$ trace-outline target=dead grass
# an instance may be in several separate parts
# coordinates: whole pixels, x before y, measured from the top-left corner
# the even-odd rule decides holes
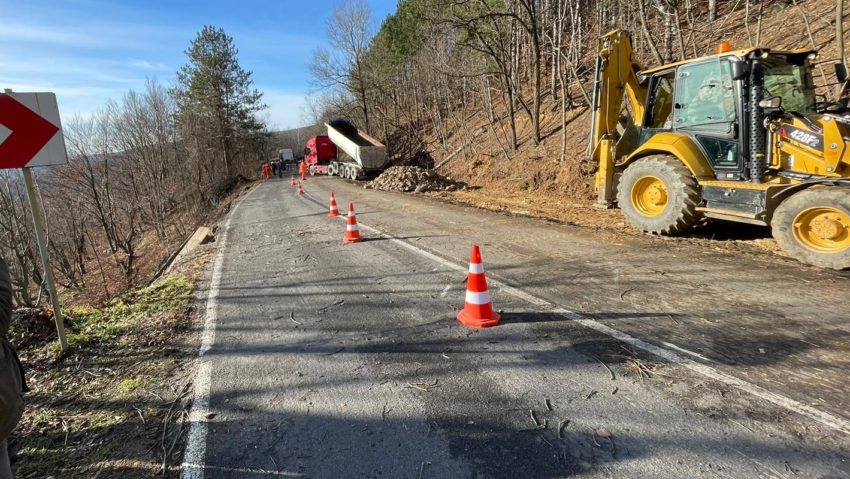
[[[194,342],[190,333],[193,320],[192,292],[197,272],[202,270],[206,259],[197,256],[191,265],[151,286],[122,295],[101,307],[77,306],[67,310],[67,331],[71,350],[64,354],[60,352],[53,333],[37,338],[30,337],[19,350],[26,368],[30,388],[25,413],[11,440],[16,477],[91,477],[97,474],[101,478],[149,477],[158,474],[171,475],[179,460],[176,455],[166,458],[166,471],[162,470],[163,457],[159,444],[164,429],[179,441],[179,416],[164,417],[186,381],[179,373],[194,356]],[[28,331],[45,329],[27,326],[34,321],[52,324],[52,317],[32,314],[14,323],[13,338],[22,339]]]

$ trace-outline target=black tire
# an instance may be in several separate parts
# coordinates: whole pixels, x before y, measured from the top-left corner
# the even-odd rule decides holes
[[[785,200],[776,208],[771,221],[772,234],[781,248],[788,254],[799,261],[819,267],[839,270],[850,268],[850,213],[850,188],[834,187],[815,187],[794,194]],[[827,225],[828,234],[836,236],[826,240],[807,227],[812,225],[811,217],[818,210],[834,210],[833,218],[841,218],[843,212],[843,220],[831,222]]]
[[[646,232],[665,235],[676,235],[688,230],[702,217],[696,209],[701,201],[701,189],[690,171],[682,162],[672,155],[658,154],[640,159],[629,165],[620,177],[617,197],[619,206],[628,222]],[[666,204],[660,212],[649,214],[639,205],[632,204],[632,192],[641,182],[645,182],[649,177],[660,181],[665,189]]]

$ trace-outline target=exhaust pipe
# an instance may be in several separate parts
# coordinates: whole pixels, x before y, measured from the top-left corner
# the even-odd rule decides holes
[[[750,141],[750,155],[749,172],[752,183],[761,183],[767,167],[765,151],[766,149],[766,130],[764,126],[764,111],[759,105],[764,96],[764,73],[763,68],[759,59],[754,59],[752,66],[750,86],[750,129],[749,133]]]

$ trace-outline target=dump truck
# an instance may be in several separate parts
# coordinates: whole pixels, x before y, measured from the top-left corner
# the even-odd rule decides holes
[[[346,120],[337,118],[325,123],[330,140],[337,146],[337,159],[330,161],[327,167],[327,175],[335,175],[353,180],[376,176],[387,166],[389,161],[385,145],[358,128]]]
[[[292,149],[280,149],[278,159],[282,164],[286,164],[295,163],[295,159],[294,158]]]
[[[846,101],[831,102],[817,96],[811,70],[817,52],[809,49],[781,50],[759,47],[734,50],[726,43],[719,45],[716,54],[646,69],[634,60],[631,35],[619,29],[600,37],[592,102],[590,142],[591,157],[599,165],[595,180],[599,206],[618,206],[629,223],[648,233],[670,235],[681,234],[705,218],[768,226],[781,249],[797,260],[824,268],[842,269],[850,267],[850,113]],[[846,66],[837,62],[835,70],[839,83],[847,80]]]

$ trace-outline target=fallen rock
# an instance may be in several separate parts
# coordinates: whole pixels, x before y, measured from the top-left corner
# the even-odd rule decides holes
[[[430,191],[453,191],[464,188],[464,184],[439,174],[434,171],[415,166],[392,166],[375,179],[364,186],[366,188],[388,191],[412,192],[419,193]]]

